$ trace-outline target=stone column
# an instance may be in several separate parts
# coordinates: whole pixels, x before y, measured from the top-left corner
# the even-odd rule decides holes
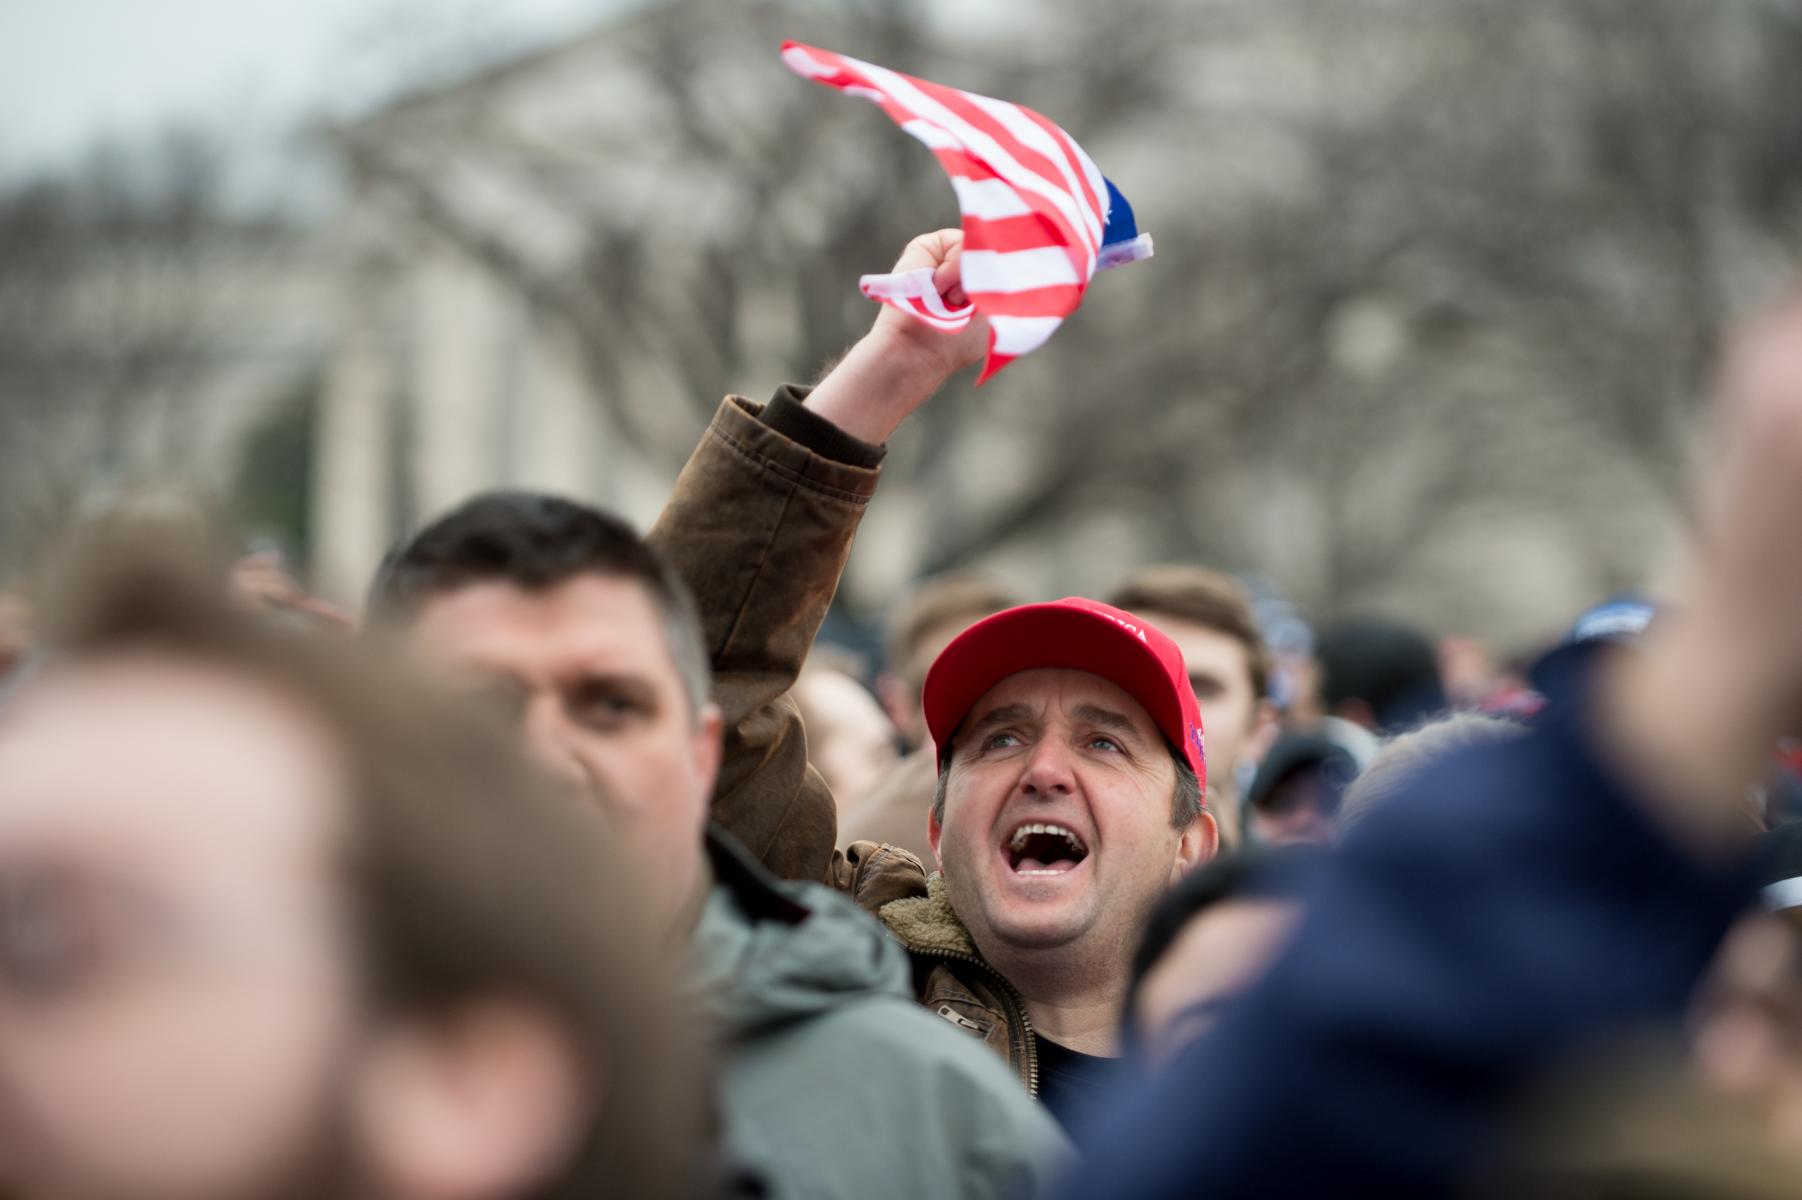
[[[498,376],[495,351],[499,334],[499,311],[488,280],[475,264],[449,250],[440,250],[425,260],[417,275],[416,336],[411,367],[412,445],[406,449],[411,466],[415,520],[427,521],[498,480],[500,461],[496,399]]]
[[[390,537],[393,370],[384,330],[385,297],[360,273],[346,286],[341,309],[343,320],[317,411],[313,435],[313,477],[310,500],[312,584],[326,599],[355,608]]]
[[[519,424],[508,441],[518,450],[510,475],[520,486],[545,490],[592,502],[600,498],[602,482],[607,474],[606,443],[601,416],[577,357],[579,351],[564,331],[551,327],[532,334],[520,404],[510,414]]]

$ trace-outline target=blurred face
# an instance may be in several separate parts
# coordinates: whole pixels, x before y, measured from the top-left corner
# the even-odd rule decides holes
[[[1244,761],[1256,761],[1263,748],[1259,743],[1265,715],[1264,698],[1253,693],[1249,658],[1245,647],[1239,640],[1212,628],[1165,614],[1149,613],[1144,616],[1170,637],[1181,651],[1202,716],[1211,787],[1230,791],[1237,766]]]
[[[1212,1027],[1224,1007],[1258,979],[1287,939],[1300,915],[1300,906],[1284,900],[1224,900],[1195,915],[1142,982],[1134,1015],[1149,1061],[1160,1065]]]
[[[985,610],[950,617],[921,631],[906,662],[900,665],[899,675],[883,679],[883,702],[891,720],[909,748],[916,748],[930,742],[922,704],[923,684],[929,668],[946,647],[963,631],[990,614]]]
[[[1802,929],[1795,910],[1742,917],[1724,941],[1707,980],[1696,1015],[1693,1055],[1701,1078],[1713,1088],[1739,1101],[1775,1148],[1791,1156],[1802,1157]]]
[[[658,919],[673,923],[700,885],[703,831],[720,754],[720,716],[711,704],[694,714],[650,596],[633,580],[584,574],[547,589],[528,592],[506,582],[483,582],[428,597],[409,631],[410,642],[475,688],[490,691],[517,713],[530,750],[558,777],[608,806],[627,855],[639,865]]]
[[[42,1200],[207,1200],[301,1194],[329,1143],[357,1010],[334,864],[345,789],[329,739],[279,700],[247,682],[165,660],[138,656],[42,676],[0,710],[0,1193]]]
[[[943,822],[930,830],[953,906],[986,956],[1003,960],[1008,952],[1087,948],[1112,955],[1130,944],[1149,908],[1177,876],[1215,848],[1212,818],[1205,814],[1183,831],[1171,827],[1175,766],[1165,742],[1145,710],[1123,689],[1102,678],[1072,669],[1022,671],[996,685],[974,705],[954,741]]]
[[[1321,768],[1309,766],[1292,772],[1280,782],[1261,803],[1250,809],[1249,824],[1252,837],[1266,845],[1309,844],[1331,845],[1336,839],[1341,788],[1323,778]]]
[[[808,758],[828,784],[841,815],[845,812],[896,762],[895,730],[874,698],[857,681],[834,669],[813,669],[803,673],[796,686],[796,696],[807,718]]]
[[[0,679],[4,678],[23,658],[29,645],[29,610],[23,599],[10,593],[0,592]]]

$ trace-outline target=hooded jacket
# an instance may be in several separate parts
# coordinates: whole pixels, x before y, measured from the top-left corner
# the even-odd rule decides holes
[[[1022,1092],[992,1056],[913,1003],[908,955],[847,898],[824,886],[776,881],[717,832],[708,839],[715,880],[692,937],[687,985],[691,1003],[705,1016],[718,1042],[726,1147],[737,1163],[763,1176],[777,1197],[1021,1197],[1042,1194],[1069,1160],[1066,1142],[1048,1114]]]

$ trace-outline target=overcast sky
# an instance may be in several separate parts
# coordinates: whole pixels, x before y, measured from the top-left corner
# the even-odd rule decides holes
[[[183,0],[0,0],[0,173],[13,175],[66,163],[101,135],[130,138],[182,119],[201,120],[242,137],[274,133],[310,110],[364,104],[441,48],[527,44],[584,26],[623,6],[621,0]]]

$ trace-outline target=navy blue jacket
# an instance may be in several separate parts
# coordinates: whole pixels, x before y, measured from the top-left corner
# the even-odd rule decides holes
[[[1749,875],[1707,868],[1664,835],[1597,754],[1584,728],[1579,686],[1520,740],[1458,753],[1426,768],[1387,804],[1360,823],[1322,872],[1296,940],[1268,975],[1154,1085],[1121,1099],[1085,1140],[1088,1158],[1067,1192],[1071,1197],[1288,1196],[1379,1194],[1389,1197],[1447,1195],[1478,1166],[1511,1096],[1532,1074],[1605,1031],[1676,1020],[1727,927],[1753,896]]]

